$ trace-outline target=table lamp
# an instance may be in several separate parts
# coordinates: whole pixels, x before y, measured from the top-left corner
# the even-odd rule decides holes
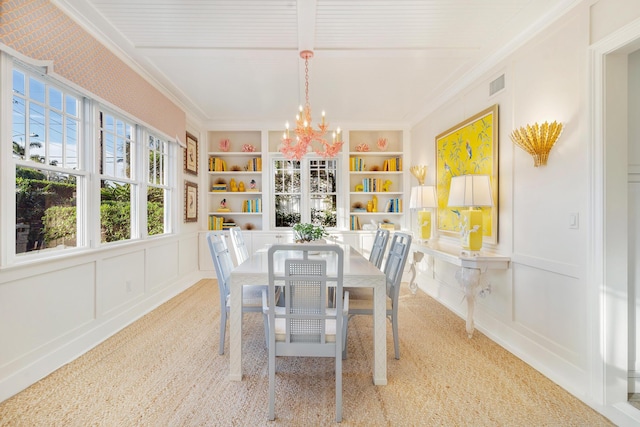
[[[493,206],[492,189],[489,175],[460,175],[452,178],[449,192],[448,207],[465,207],[470,209],[460,211],[461,227],[461,241],[463,249],[476,252],[481,250],[483,239],[483,232],[482,228],[483,218],[482,210],[477,209],[481,207]]]
[[[431,236],[431,230],[432,226],[431,221],[431,211],[425,209],[437,207],[437,200],[435,188],[436,187],[422,185],[412,187],[410,201],[410,209],[420,209],[417,213],[418,226],[419,234],[419,238],[423,240],[429,240]]]

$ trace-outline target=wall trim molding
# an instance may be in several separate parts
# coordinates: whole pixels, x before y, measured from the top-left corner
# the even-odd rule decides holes
[[[541,258],[518,253],[513,253],[511,256],[511,261],[512,263],[545,271],[577,279],[581,278],[579,274],[581,267],[574,264],[563,263],[550,259]]]

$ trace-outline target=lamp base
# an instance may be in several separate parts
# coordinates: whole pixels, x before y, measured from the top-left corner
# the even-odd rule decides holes
[[[424,210],[422,211],[417,211],[418,228],[420,239],[425,240],[429,240],[431,237],[431,212]]]
[[[480,251],[482,247],[483,237],[482,223],[483,217],[481,210],[475,210],[466,210],[461,212],[462,219],[461,238],[461,244],[463,249],[470,251]]]

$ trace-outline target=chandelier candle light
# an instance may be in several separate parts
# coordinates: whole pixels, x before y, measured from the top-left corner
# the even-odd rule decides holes
[[[325,112],[322,110],[322,120],[316,131],[313,127],[312,123],[311,110],[309,100],[309,78],[308,67],[309,59],[313,57],[313,52],[309,50],[304,50],[300,52],[300,57],[305,60],[305,105],[299,107],[299,112],[296,116],[296,126],[294,130],[295,139],[291,138],[288,121],[285,125],[286,129],[282,139],[282,145],[280,150],[287,158],[300,160],[308,151],[312,142],[316,141],[320,144],[322,149],[313,149],[317,154],[325,158],[331,158],[336,156],[343,144],[340,127],[333,134],[333,138],[330,144],[324,137],[328,129],[328,125],[325,121]]]

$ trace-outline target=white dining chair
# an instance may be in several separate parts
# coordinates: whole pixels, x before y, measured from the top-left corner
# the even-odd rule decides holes
[[[275,361],[277,356],[330,357],[335,358],[335,376],[336,422],[342,421],[342,350],[344,342],[349,304],[349,295],[346,291],[343,298],[337,298],[334,308],[329,305],[326,297],[328,286],[337,287],[336,295],[342,296],[344,254],[342,248],[336,245],[294,244],[292,245],[275,245],[269,248],[268,257],[269,284],[268,290],[263,292],[263,305],[267,318],[269,386],[269,420],[275,420]],[[278,299],[276,293],[279,286],[284,287],[284,306],[275,305]]]
[[[392,324],[395,355],[396,360],[400,358],[398,328],[398,308],[400,286],[404,269],[408,256],[412,239],[411,235],[401,232],[394,232],[390,245],[385,265],[383,270],[386,277],[386,285],[387,301],[386,314]],[[358,288],[351,288],[346,288],[350,293],[350,297],[349,318],[358,315],[373,315],[373,294],[370,289]],[[346,357],[346,346],[342,357]]]
[[[215,269],[218,283],[220,302],[220,330],[219,353],[220,355],[224,354],[225,337],[227,320],[230,310],[229,291],[230,293],[230,274],[234,267],[226,242],[226,236],[221,232],[211,232],[207,234],[207,241]],[[246,285],[242,287],[243,291],[243,313],[248,312],[263,312],[262,303],[262,291],[267,289],[267,285]],[[265,320],[265,329],[266,327],[266,318]]]

